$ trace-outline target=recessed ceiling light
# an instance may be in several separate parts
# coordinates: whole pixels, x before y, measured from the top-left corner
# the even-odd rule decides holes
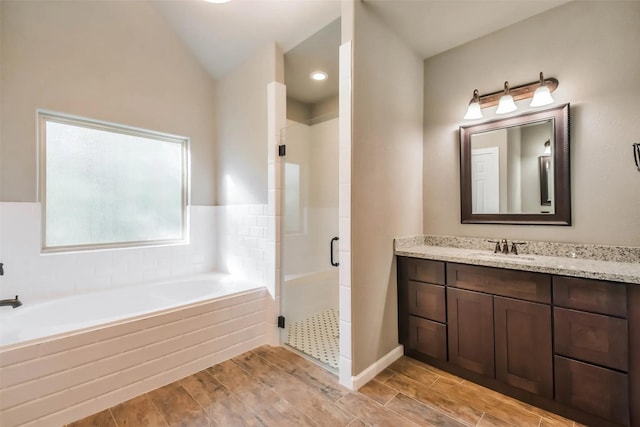
[[[230,0],[203,0],[210,3],[222,4],[225,3],[232,1]]]
[[[311,79],[318,81],[322,81],[327,79],[328,76],[327,73],[326,73],[322,71],[315,71],[310,74]]]

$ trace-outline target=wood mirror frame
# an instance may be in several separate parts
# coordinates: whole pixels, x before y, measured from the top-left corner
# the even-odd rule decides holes
[[[512,224],[541,225],[571,225],[571,203],[569,149],[570,144],[569,131],[569,103],[553,108],[490,121],[478,124],[460,127],[460,183],[461,205],[461,223]],[[501,213],[481,214],[472,212],[471,145],[471,135],[483,132],[528,124],[552,119],[554,135],[552,149],[554,168],[554,213]]]

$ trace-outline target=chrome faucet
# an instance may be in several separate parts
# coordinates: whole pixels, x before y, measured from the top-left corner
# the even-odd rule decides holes
[[[6,299],[0,300],[0,306],[12,306],[12,308],[16,308],[22,305],[22,303],[19,299],[17,294],[16,297],[12,299]]]

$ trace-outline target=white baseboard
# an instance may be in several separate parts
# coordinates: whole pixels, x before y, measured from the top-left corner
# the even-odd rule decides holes
[[[349,389],[356,390],[363,386],[404,354],[404,349],[402,345],[399,345],[384,356],[375,362],[359,374],[351,377],[351,386],[346,385]]]

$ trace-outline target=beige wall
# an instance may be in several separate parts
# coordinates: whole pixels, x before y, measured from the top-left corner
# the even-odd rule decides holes
[[[471,236],[640,246],[640,177],[633,164],[630,145],[638,140],[640,133],[640,48],[640,2],[609,1],[605,2],[572,2],[424,61],[424,230],[426,234]],[[477,87],[481,94],[499,90],[506,79],[514,86],[536,80],[541,70],[549,77],[557,77],[561,84],[553,95],[557,104],[571,103],[571,172],[573,225],[569,227],[484,225],[460,225],[458,128],[473,90]],[[520,111],[528,111],[527,101],[519,103]],[[484,109],[485,118],[492,116],[490,109]]]
[[[311,104],[307,104],[292,98],[287,98],[287,119],[300,123],[312,125],[337,118],[338,116],[339,104],[338,106],[339,98],[338,94]]]
[[[316,123],[323,121],[330,120],[334,118],[338,117],[339,103],[339,95],[334,95],[319,101],[311,105],[310,113],[312,117]]]
[[[267,204],[267,85],[274,81],[282,83],[284,76],[284,57],[279,47],[271,43],[246,61],[239,67],[216,81],[216,95],[215,100],[217,129],[216,174],[219,191],[217,201],[219,205],[238,204]]]
[[[392,242],[394,237],[420,234],[422,230],[422,117],[423,63],[406,45],[367,9],[366,3],[355,1],[353,51],[353,119],[352,126],[351,223],[352,349],[352,375],[357,375],[398,345],[396,275]]]
[[[213,204],[215,199],[214,154],[215,135],[213,102],[214,83],[150,3],[141,2],[1,1],[0,5],[2,11],[1,48],[1,181],[1,201],[36,202],[37,157],[36,152],[36,109],[40,108],[190,137],[192,154],[192,204]]]
[[[310,106],[307,104],[297,100],[293,98],[287,97],[286,102],[287,115],[287,119],[298,123],[302,123],[307,124],[310,118]]]

